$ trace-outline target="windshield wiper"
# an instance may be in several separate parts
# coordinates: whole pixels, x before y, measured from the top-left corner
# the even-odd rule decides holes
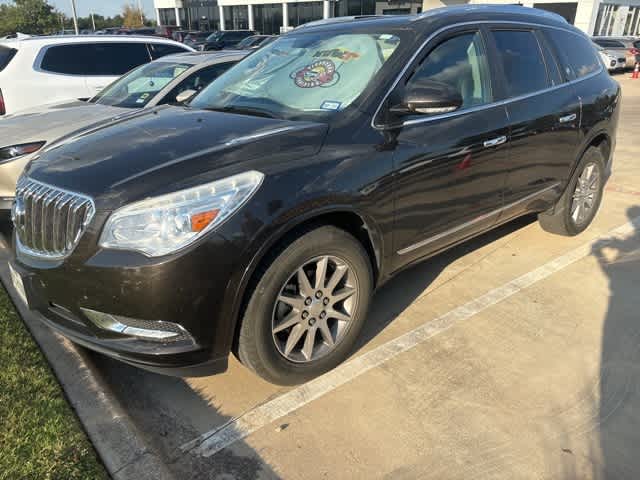
[[[218,111],[228,113],[233,113],[270,118],[278,118],[277,116],[270,112],[260,109],[250,107],[234,106],[226,106],[224,107],[216,107],[206,108],[206,110],[214,111]]]

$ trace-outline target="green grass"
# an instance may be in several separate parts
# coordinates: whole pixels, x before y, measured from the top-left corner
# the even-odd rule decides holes
[[[15,310],[4,289],[0,287],[0,480],[79,479],[108,479],[107,475],[91,444],[87,438],[46,360]]]

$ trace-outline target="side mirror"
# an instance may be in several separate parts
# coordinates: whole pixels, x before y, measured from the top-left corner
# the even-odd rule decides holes
[[[177,95],[176,100],[177,103],[181,104],[186,102],[193,98],[198,92],[194,90],[189,89],[184,91]]]
[[[397,115],[410,115],[421,114],[432,115],[451,112],[457,110],[462,106],[463,102],[461,94],[454,88],[449,85],[443,83],[431,81],[424,81],[408,89],[400,103],[391,107],[390,111]]]

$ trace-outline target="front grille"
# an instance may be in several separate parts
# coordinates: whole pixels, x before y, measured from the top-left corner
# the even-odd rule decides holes
[[[26,178],[21,178],[18,182],[12,216],[17,236],[18,246],[23,252],[31,255],[53,259],[63,258],[70,254],[76,246],[95,212],[95,207],[91,198],[84,195],[68,191]]]

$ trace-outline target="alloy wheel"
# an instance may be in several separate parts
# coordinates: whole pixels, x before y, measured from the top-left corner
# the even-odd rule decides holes
[[[345,336],[352,323],[358,300],[358,281],[353,268],[344,260],[334,256],[320,256],[310,260],[296,269],[281,289],[274,306],[272,320],[272,336],[279,353],[291,362],[304,363],[314,361],[332,352]]]
[[[571,219],[577,227],[581,226],[590,219],[593,211],[597,204],[600,193],[600,173],[595,163],[589,161],[585,166],[578,179],[572,199],[571,210]]]

